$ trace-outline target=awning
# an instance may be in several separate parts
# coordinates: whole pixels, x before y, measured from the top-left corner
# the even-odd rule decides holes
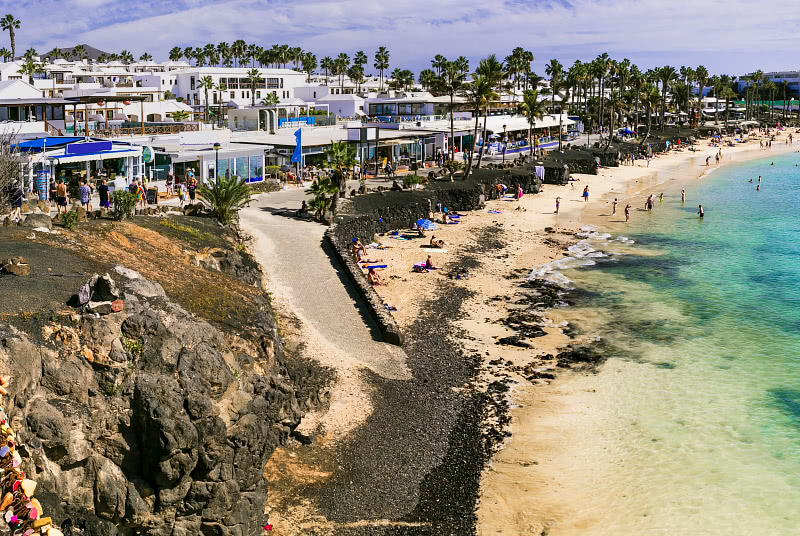
[[[141,155],[141,150],[127,149],[123,149],[119,150],[116,150],[78,155],[53,155],[47,157],[56,160],[59,164],[68,163],[73,163],[113,159],[117,158]]]
[[[395,139],[379,140],[379,144],[383,146],[402,145],[409,144],[413,144],[417,143],[417,140],[400,138],[401,139]]]
[[[45,137],[21,142],[14,146],[22,152],[36,151],[40,151],[45,148],[53,149],[71,143],[83,141],[86,138],[80,137]]]

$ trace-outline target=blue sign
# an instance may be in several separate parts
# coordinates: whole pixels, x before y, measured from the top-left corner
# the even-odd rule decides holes
[[[302,145],[301,143],[302,129],[298,129],[294,134],[296,138],[297,143],[291,158],[291,162],[301,163],[302,157]]]
[[[112,141],[94,141],[90,142],[72,143],[67,145],[66,148],[65,154],[70,155],[83,155],[96,153],[104,151],[108,151],[112,150]]]

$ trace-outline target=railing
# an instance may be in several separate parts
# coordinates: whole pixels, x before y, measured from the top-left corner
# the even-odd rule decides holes
[[[145,125],[143,130],[141,126],[135,127],[123,127],[95,128],[93,131],[95,136],[101,137],[112,138],[130,136],[151,135],[158,135],[175,134],[183,132],[200,131],[199,124],[187,124],[177,123],[173,125]],[[79,127],[83,125],[79,124]]]

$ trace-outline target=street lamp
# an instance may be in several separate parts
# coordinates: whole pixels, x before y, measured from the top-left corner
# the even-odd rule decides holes
[[[215,179],[217,184],[219,184],[219,169],[218,165],[219,161],[219,157],[218,157],[221,146],[219,142],[215,142],[213,145],[213,149],[215,150]]]
[[[504,124],[503,127],[504,132],[503,139],[503,158],[502,162],[504,165],[505,161],[505,157],[507,145],[508,138],[507,137],[507,125]]]

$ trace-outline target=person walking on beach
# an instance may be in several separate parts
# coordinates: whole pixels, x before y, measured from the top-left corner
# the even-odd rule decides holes
[[[91,190],[86,180],[85,179],[79,189],[80,197],[80,201],[83,207],[87,212],[91,212]]]
[[[709,155],[706,159],[706,161],[705,165],[708,166],[709,166],[710,157]]]
[[[62,208],[66,214],[67,210],[68,199],[67,196],[67,189],[66,185],[63,180],[59,180],[56,189],[56,199],[58,214],[61,214]]]
[[[659,197],[660,201],[660,205],[661,203],[663,206],[664,196],[663,192],[662,192]]]
[[[631,205],[629,204],[627,204],[624,210],[625,216],[625,221],[626,223],[629,221],[630,217],[630,213]]]
[[[698,209],[699,218],[701,218],[701,220],[704,216],[704,211],[702,205],[699,205],[699,211]]]
[[[588,202],[589,198],[589,187],[590,186],[586,185],[583,191],[583,195],[585,203],[586,202]]]
[[[105,179],[101,179],[100,184],[98,187],[99,198],[101,207],[108,209],[110,208],[109,195],[109,188],[106,183]]]
[[[555,212],[553,213],[557,214],[559,213],[560,203],[560,197],[557,197],[555,201]]]
[[[718,153],[715,157],[716,163],[717,166],[719,163],[720,157]]]
[[[612,204],[612,215],[615,215],[616,213],[616,209],[618,202],[617,198],[615,198]]]
[[[682,189],[681,194],[681,200],[682,204],[684,204],[686,199],[685,189]]]

